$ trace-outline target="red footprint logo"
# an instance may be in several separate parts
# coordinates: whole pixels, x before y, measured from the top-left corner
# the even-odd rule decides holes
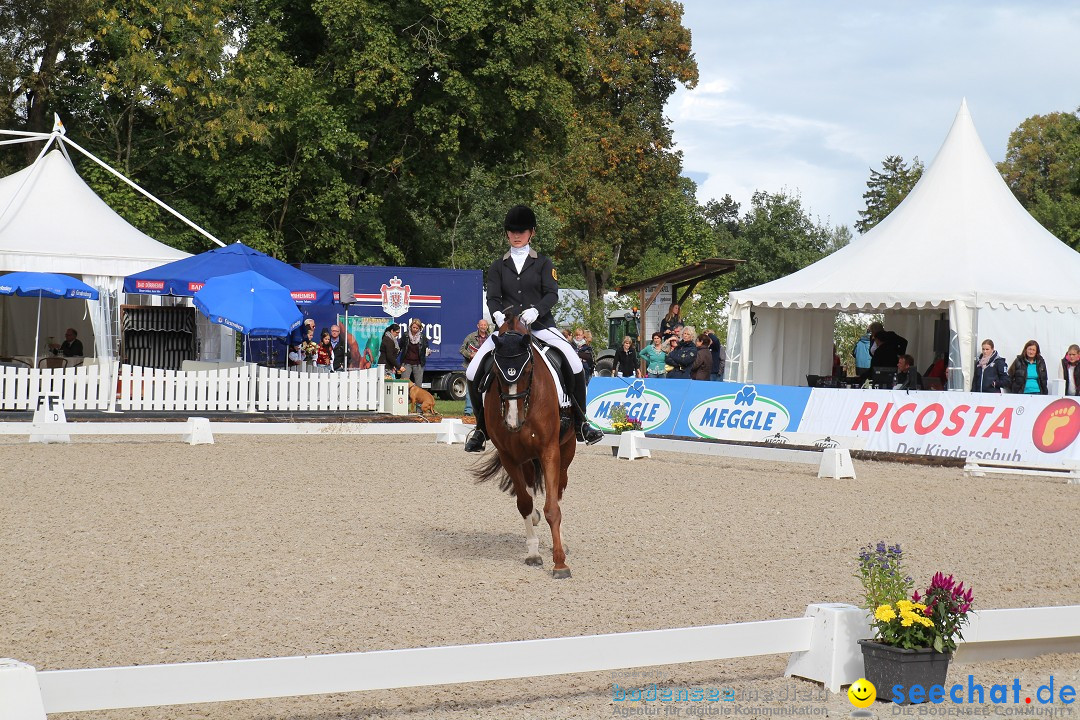
[[[1032,431],[1032,440],[1036,448],[1045,453],[1057,453],[1071,445],[1080,433],[1080,412],[1077,411],[1080,406],[1077,402],[1070,399],[1059,399],[1048,405],[1035,420]]]

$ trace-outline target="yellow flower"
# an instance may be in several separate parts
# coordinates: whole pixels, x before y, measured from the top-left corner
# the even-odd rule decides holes
[[[896,604],[898,609],[902,612],[907,611],[911,611],[913,607],[913,602],[906,600],[900,600],[896,602]]]
[[[913,624],[913,617],[905,616],[904,617],[901,622],[902,627],[911,627]]]
[[[878,607],[875,611],[875,618],[880,621],[884,622],[888,622],[896,618],[896,613],[890,605],[885,604]]]

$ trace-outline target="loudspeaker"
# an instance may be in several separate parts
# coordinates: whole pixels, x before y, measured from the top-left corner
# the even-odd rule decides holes
[[[339,303],[347,305],[355,302],[354,291],[354,276],[350,273],[339,274]]]

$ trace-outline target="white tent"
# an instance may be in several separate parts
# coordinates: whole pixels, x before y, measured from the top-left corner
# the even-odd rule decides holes
[[[937,156],[905,200],[876,227],[828,257],[784,278],[731,294],[728,345],[732,379],[777,384],[804,384],[806,374],[828,375],[831,371],[833,328],[838,311],[885,313],[885,327],[904,336],[920,370],[931,364],[935,355],[935,322],[938,336],[937,351],[947,353],[951,388],[969,387],[980,340],[990,337],[1009,362],[1031,338],[1039,340],[1052,379],[1060,374],[1056,366],[1069,344],[1080,341],[1080,294],[1075,290],[1080,273],[1080,255],[1048,232],[1018,203],[982,146],[964,101]]]
[[[183,258],[190,255],[156,241],[126,222],[86,185],[63,152],[54,148],[25,169],[0,179],[0,273],[18,271],[58,272],[76,276],[99,290],[101,301],[47,301],[42,323],[48,334],[61,338],[66,327],[77,328],[88,356],[94,346],[98,357],[109,357],[113,354],[117,308],[124,276]],[[5,298],[2,304],[0,346],[7,355],[32,355],[34,314],[27,298]]]

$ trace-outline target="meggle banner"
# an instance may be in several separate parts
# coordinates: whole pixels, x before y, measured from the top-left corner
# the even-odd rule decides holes
[[[614,405],[625,405],[629,417],[640,419],[644,431],[659,434],[672,434],[687,388],[693,381],[685,380],[643,379],[604,377],[595,376],[588,384],[587,416],[595,426],[604,430],[611,430],[610,412]]]
[[[594,425],[605,430],[611,430],[610,411],[616,404],[626,405],[628,416],[641,419],[643,430],[652,433],[716,439],[763,439],[785,432],[793,432],[798,428],[811,393],[810,388],[683,380],[614,378],[594,377],[588,387],[589,402],[586,410]]]
[[[859,436],[867,439],[866,450],[1013,462],[1062,464],[1080,459],[1080,448],[1075,441],[1080,433],[1080,403],[1073,399],[1033,395],[985,394],[961,392],[922,392],[814,389],[799,428],[801,432],[839,436]]]
[[[798,429],[811,393],[809,388],[798,387],[698,381],[690,382],[683,403],[683,408],[673,434],[712,439],[747,439],[747,430],[760,435],[759,440]]]

